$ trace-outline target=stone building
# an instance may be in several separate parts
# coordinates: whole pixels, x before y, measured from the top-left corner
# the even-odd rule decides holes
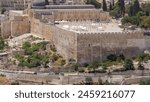
[[[139,29],[133,30],[126,30],[120,27],[118,22],[110,19],[108,13],[102,11],[98,9],[95,9],[93,5],[47,5],[46,2],[41,0],[40,2],[33,1],[32,7],[25,10],[23,15],[18,20],[17,16],[11,16],[12,20],[9,20],[8,24],[4,24],[3,26],[10,25],[8,30],[3,29],[11,33],[9,35],[18,35],[22,33],[29,32],[34,35],[45,39],[50,41],[56,48],[59,54],[63,56],[66,60],[75,60],[76,62],[81,64],[104,60],[108,55],[113,54],[119,55],[122,54],[128,57],[133,57],[144,52],[146,50],[150,50],[150,31],[143,31]],[[7,32],[2,34],[8,34]],[[10,14],[13,15],[14,13]]]
[[[117,55],[122,54],[126,56],[127,57],[131,57],[135,56],[144,52],[144,50],[149,50],[150,48],[150,39],[149,32],[147,32],[139,30],[129,30],[127,31],[122,28],[119,27],[119,23],[116,22],[118,21],[111,21],[107,13],[100,10],[95,9],[92,5],[72,5],[72,7],[67,5],[49,5],[45,6],[43,5],[44,8],[39,7],[35,7],[28,11],[31,19],[32,19],[31,24],[31,32],[32,34],[46,39],[56,46],[58,53],[68,60],[71,59],[75,60],[76,62],[81,64],[85,63],[89,63],[106,59],[107,56],[111,54],[115,54]]]
[[[9,20],[5,20],[1,22],[1,27],[0,27],[1,29],[0,36],[6,38],[7,38],[11,36],[13,37],[18,36],[25,33],[29,33],[30,31],[30,22],[28,18],[28,16],[23,14],[23,11],[17,11],[11,10],[9,13]]]
[[[139,31],[124,31],[121,29],[115,27],[118,25],[114,26],[114,24],[103,24],[93,23],[90,21],[86,23],[85,21],[79,22],[59,22],[59,24],[51,24],[43,22],[38,19],[34,19],[32,22],[31,29],[32,34],[46,39],[50,41],[56,46],[58,53],[62,55],[65,58],[69,60],[69,59],[73,59],[77,61],[77,62],[81,64],[85,63],[89,63],[106,59],[107,56],[111,54],[121,55],[122,54],[126,56],[127,57],[133,57],[144,52],[144,50],[149,50],[150,48],[150,39],[149,32]],[[111,31],[112,27],[114,29]]]
[[[0,0],[0,5],[3,7],[10,9],[24,9],[28,7],[28,3],[29,4],[33,1],[31,0]]]

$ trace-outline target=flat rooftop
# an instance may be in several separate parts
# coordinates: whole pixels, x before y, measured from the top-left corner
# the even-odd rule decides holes
[[[35,12],[47,12],[60,11],[64,11],[62,12],[67,11],[73,11],[71,10],[76,11],[80,11],[78,10],[83,11],[93,11],[93,10],[102,12],[102,9],[98,9],[92,8],[90,9],[34,9]]]
[[[75,22],[59,21],[58,20],[56,26],[62,29],[78,33],[96,33],[111,32],[123,32],[123,29],[119,27],[120,23],[114,22],[108,22],[110,23],[104,22],[95,22],[89,21]]]
[[[10,12],[14,13],[23,14],[23,10],[10,10]]]
[[[41,8],[46,9],[92,9],[96,7],[93,5],[89,5],[91,4],[87,5],[53,5],[39,6],[34,5],[36,6],[32,6],[32,9],[43,9]]]
[[[96,6],[92,5],[88,4],[90,5],[46,5],[46,7],[45,5],[46,9],[87,9],[96,8],[94,7]]]

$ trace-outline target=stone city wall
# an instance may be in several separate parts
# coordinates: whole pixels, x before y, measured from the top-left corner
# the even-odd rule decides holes
[[[31,28],[29,20],[25,18],[24,20],[24,17],[18,16],[13,20],[3,21],[1,24],[1,34],[4,38],[8,38],[10,36],[18,36],[25,33],[30,33],[30,26]]]
[[[21,35],[25,33],[30,33],[30,22],[28,21],[12,21],[11,24],[11,36],[17,36]]]
[[[61,20],[70,21],[108,21],[110,20],[109,15],[108,13],[95,9],[78,9],[80,10],[76,9],[77,10],[73,9],[69,10],[70,9],[65,10],[65,9],[54,10],[50,10],[46,9],[40,10],[36,9],[38,10],[29,10],[28,12],[30,17],[32,17],[40,19],[43,17],[41,16],[46,16],[47,18],[51,18],[48,20],[55,21],[63,21]]]
[[[72,59],[76,60],[77,58],[77,34],[73,32],[64,30],[60,28],[57,28],[56,26],[55,31],[57,33],[54,33],[53,40],[54,44],[56,47],[59,53],[68,60],[71,59]]]
[[[14,20],[16,16],[22,16],[23,15],[23,11],[10,10],[9,13],[9,20]]]
[[[9,8],[9,10],[15,9],[19,9],[18,10],[27,8],[28,4],[31,3],[32,0],[0,0],[0,6],[7,8]]]
[[[133,57],[143,53],[144,50],[146,50],[150,49],[150,36],[144,36],[144,33],[140,31],[138,32],[120,32],[114,33],[116,32],[106,33],[94,33],[88,34],[90,33],[84,34],[78,34],[74,32],[68,31],[57,27],[53,24],[47,24],[42,22],[37,19],[34,19],[32,23],[31,31],[33,34],[42,38],[44,38],[51,41],[56,47],[59,54],[60,54],[65,58],[69,60],[69,59],[73,59],[82,64],[83,63],[90,63],[94,61],[97,61],[106,59],[107,56],[111,54],[115,54],[120,55],[118,54],[123,54],[127,57]]]
[[[43,22],[42,22],[38,19],[36,19],[32,18],[31,25],[31,32],[32,34],[37,36],[41,38],[45,38],[46,39],[52,41],[52,40],[53,36],[52,38],[54,31],[54,29],[50,28],[51,27],[47,24]]]
[[[64,20],[67,21],[85,21],[89,20],[93,21],[98,20],[105,21],[109,20],[109,16],[108,13],[103,13],[105,12],[94,9],[86,10],[87,9],[83,10],[85,9],[81,10],[83,9],[79,10],[59,10],[55,11],[53,15],[49,15],[52,16],[54,16],[55,19],[53,20],[60,21]]]
[[[11,34],[11,22],[9,21],[3,21],[1,24],[1,36],[4,38],[8,38]]]
[[[76,43],[76,38],[77,38],[75,33],[64,30],[60,28],[58,28],[54,25],[44,23],[37,19],[33,19],[32,21],[31,28],[31,32],[32,34],[50,41],[53,45],[54,44],[59,54],[63,56],[66,59],[76,59],[77,46]]]
[[[127,57],[132,57],[137,55],[141,53],[143,53],[144,50],[149,49],[150,49],[150,44],[149,46],[150,40],[150,36],[144,36],[144,33],[142,32],[121,32],[115,33],[111,32],[113,33],[89,34],[78,34],[77,43],[77,50],[78,48],[77,55],[78,63],[89,63],[95,61],[103,60],[106,59],[107,56],[111,54],[115,54],[120,55],[118,54],[123,54]]]

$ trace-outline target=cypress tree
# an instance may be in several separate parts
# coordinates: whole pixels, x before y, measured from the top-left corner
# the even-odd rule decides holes
[[[107,11],[107,7],[106,0],[103,0],[103,11]]]
[[[110,3],[109,8],[110,12],[112,9],[112,4]]]
[[[133,16],[133,5],[131,4],[129,8],[128,14],[129,16]]]
[[[112,6],[114,6],[115,5],[114,0],[112,0]]]
[[[120,0],[121,13],[124,17],[125,11],[125,4],[124,0]]]
[[[133,8],[133,16],[135,16],[140,10],[140,5],[138,0],[135,0],[133,6],[132,10]]]

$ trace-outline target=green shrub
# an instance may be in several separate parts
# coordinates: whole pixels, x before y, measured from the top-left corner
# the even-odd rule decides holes
[[[128,17],[130,16],[124,16],[121,21],[123,25],[129,23],[133,25],[139,25],[140,23],[140,18],[138,16],[134,16]]]
[[[19,82],[17,81],[15,81],[10,84],[12,85],[19,85]]]
[[[150,85],[150,80],[141,80],[140,83],[140,85]]]
[[[1,36],[0,38],[0,50],[3,50],[6,46],[5,41]]]
[[[58,60],[58,56],[55,54],[53,54],[52,57],[52,59],[54,62]]]
[[[51,50],[54,52],[58,51],[57,50],[55,47],[51,47]]]
[[[61,60],[61,66],[65,65],[66,64],[66,60]]]
[[[124,63],[124,68],[127,70],[134,70],[134,68],[133,61],[130,59],[126,59]]]
[[[85,80],[85,84],[88,85],[93,85],[93,79],[90,77],[86,77]]]

